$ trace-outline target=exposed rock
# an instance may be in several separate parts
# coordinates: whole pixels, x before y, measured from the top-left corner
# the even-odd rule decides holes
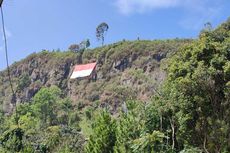
[[[163,59],[166,58],[166,53],[162,52],[155,54],[151,57],[154,59],[159,62]]]
[[[155,91],[154,90],[162,83],[166,76],[166,74],[160,67],[162,59],[166,58],[168,51],[175,52],[176,48],[173,43],[177,43],[181,46],[184,42],[178,42],[172,41],[172,45],[170,42],[161,42],[164,44],[162,50],[158,49],[163,45],[157,42],[152,45],[146,45],[145,41],[140,45],[141,40],[135,43],[131,42],[124,42],[105,47],[100,50],[100,48],[95,51],[86,51],[82,54],[67,52],[51,52],[43,51],[40,53],[31,55],[25,59],[11,66],[11,74],[14,88],[17,88],[20,77],[24,75],[29,75],[30,84],[17,91],[16,98],[17,103],[29,102],[37,92],[43,87],[47,87],[55,85],[62,89],[65,95],[71,98],[76,105],[82,102],[86,105],[92,105],[94,101],[100,101],[100,107],[108,107],[112,112],[116,112],[123,102],[132,96],[143,101],[148,101]],[[81,62],[80,58],[84,57],[82,62],[91,62],[97,60],[97,69],[96,67],[98,82],[90,82],[87,78],[72,80],[69,79],[75,64]],[[14,107],[12,103],[12,99],[10,97],[9,82],[6,71],[0,72],[0,103],[3,107],[6,113],[11,113]],[[131,69],[132,70],[136,74],[129,73]],[[114,86],[109,89],[108,86]],[[137,75],[141,72],[140,76]]]

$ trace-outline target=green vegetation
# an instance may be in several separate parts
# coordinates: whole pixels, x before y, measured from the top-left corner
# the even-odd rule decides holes
[[[103,22],[104,23],[99,24],[97,28],[96,29],[96,35],[97,39],[102,41],[102,47],[104,45],[105,33],[108,31],[109,27],[107,23]]]
[[[22,104],[18,106],[17,111],[19,118],[18,124],[16,124],[15,119],[16,112],[9,117],[4,117],[5,121],[0,128],[4,131],[0,138],[1,145],[0,152],[36,152],[34,151],[43,152],[57,152],[55,151],[64,152],[66,151],[71,152],[79,151],[83,150],[82,145],[84,143],[82,135],[79,132],[79,127],[78,125],[79,119],[73,116],[78,114],[74,114],[73,107],[70,100],[65,98],[61,98],[62,94],[60,89],[55,86],[48,88],[43,88],[35,95],[31,104]]]
[[[164,97],[161,101],[167,106],[170,100],[170,105],[169,111],[173,114],[167,114],[173,124],[173,127],[176,127],[175,134],[175,147],[179,148],[185,144],[193,145],[193,146],[201,148],[207,152],[229,152],[229,133],[230,129],[229,127],[230,121],[228,117],[229,115],[229,87],[228,85],[230,80],[228,72],[229,70],[230,52],[229,48],[230,28],[230,22],[228,22],[223,24],[217,29],[213,31],[205,31],[200,34],[200,38],[192,44],[187,46],[177,53],[177,55],[172,59],[170,63],[168,79],[165,84]]]
[[[76,152],[97,153],[196,153],[204,152],[209,153],[230,152],[230,60],[230,19],[213,31],[208,24],[196,40],[134,41],[124,41],[92,50],[87,48],[83,53],[65,52],[52,52],[44,51],[30,56],[25,60],[15,64],[11,68],[15,70],[12,75],[15,87],[17,87],[17,99],[23,102],[17,105],[16,111],[8,109],[11,105],[7,103],[6,92],[10,92],[5,76],[5,72],[1,73],[0,83],[4,85],[0,87],[0,105],[4,108],[0,110],[0,152],[10,152],[31,153],[35,152],[68,153]],[[98,59],[98,74],[101,78],[96,82],[90,82],[86,80],[68,80],[71,65],[81,61],[74,61],[82,55],[83,63]],[[115,68],[124,61],[128,58],[128,62],[123,70]],[[32,95],[31,99],[23,101],[25,95]],[[25,61],[29,63],[27,67],[23,65]],[[21,67],[26,70],[23,74]]]

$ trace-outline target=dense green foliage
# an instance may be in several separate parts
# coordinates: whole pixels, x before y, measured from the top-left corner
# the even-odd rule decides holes
[[[168,77],[163,86],[160,94],[154,97],[151,103],[143,106],[139,105],[138,110],[128,107],[128,113],[122,113],[117,119],[117,123],[116,138],[113,138],[115,145],[111,147],[109,152],[230,152],[230,139],[229,135],[230,131],[230,124],[229,115],[230,109],[229,105],[230,83],[230,69],[229,65],[230,57],[230,20],[215,30],[206,29],[200,34],[200,38],[191,44],[183,48],[170,60],[168,70]],[[95,132],[96,141],[103,141],[100,135],[110,135],[105,131],[101,129],[101,133]],[[89,144],[95,152],[100,152],[98,146],[91,144],[95,139],[91,138]],[[98,125],[95,129],[104,126],[103,123]],[[108,142],[104,140],[104,145]]]
[[[17,111],[17,115],[20,116],[19,119],[18,124],[16,124],[14,119],[16,114],[15,113],[10,117],[5,117],[5,121],[1,128],[4,132],[1,136],[0,139],[1,144],[0,149],[1,152],[36,152],[34,151],[43,152],[73,152],[82,150],[83,138],[79,132],[79,127],[77,124],[79,120],[76,113],[75,114],[70,99],[62,98],[62,94],[60,89],[54,86],[49,88],[43,88],[35,95],[31,104],[23,104],[18,106]]]
[[[171,105],[169,111],[173,114],[168,114],[168,117],[173,121],[175,129],[175,135],[177,136],[175,139],[176,146],[177,150],[186,144],[195,146],[201,148],[206,152],[230,152],[230,146],[229,142],[230,124],[229,115],[230,109],[229,104],[229,82],[230,80],[228,70],[229,72],[230,50],[230,20],[217,29],[213,31],[208,30],[201,32],[199,40],[187,46],[177,53],[177,55],[171,60],[168,79],[165,85],[165,88],[163,102],[166,107],[170,101]]]
[[[116,125],[114,121],[109,114],[110,113],[104,112],[102,112],[102,113],[98,118],[94,124],[92,125],[93,129],[93,134],[94,135],[90,136],[90,139],[86,148],[86,152],[89,153],[109,153],[113,152],[113,148],[115,144],[116,140],[116,135],[115,137],[116,131]]]

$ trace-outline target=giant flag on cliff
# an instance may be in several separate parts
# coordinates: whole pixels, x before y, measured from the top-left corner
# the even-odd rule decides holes
[[[95,63],[83,64],[79,65],[75,65],[73,72],[70,78],[73,79],[84,77],[90,76],[95,69],[96,65],[96,61]]]

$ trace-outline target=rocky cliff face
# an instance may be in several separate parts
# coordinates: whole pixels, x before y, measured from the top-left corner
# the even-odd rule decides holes
[[[78,107],[83,107],[86,105],[92,105],[96,107],[109,107],[112,112],[116,112],[118,107],[124,100],[131,99],[137,99],[143,101],[148,101],[158,88],[165,78],[166,76],[164,69],[166,65],[167,57],[169,57],[185,44],[191,42],[191,40],[168,40],[164,41],[147,41],[121,42],[103,47],[84,51],[81,59],[80,53],[68,52],[53,52],[43,51],[39,53],[31,55],[25,59],[10,66],[14,89],[16,92],[16,104],[30,102],[37,91],[44,87],[55,85],[63,90],[66,96],[70,97],[77,108]],[[84,64],[96,60],[98,64],[97,67],[98,78],[97,82],[91,82],[87,79],[69,80],[74,65],[80,62],[82,59]],[[15,105],[13,104],[12,97],[6,70],[0,73],[0,104],[5,113],[11,113]]]

